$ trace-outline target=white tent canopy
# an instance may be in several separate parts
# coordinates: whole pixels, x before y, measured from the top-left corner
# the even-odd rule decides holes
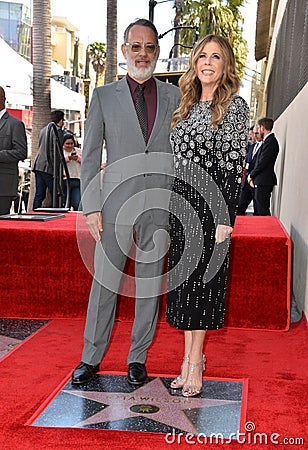
[[[10,93],[21,94],[26,96],[30,96],[32,92],[33,69],[32,64],[15,52],[4,40],[0,38],[0,56],[2,63],[1,62],[0,79],[0,84],[5,90],[8,97]]]
[[[2,62],[0,73],[0,85],[5,89],[7,101],[11,108],[23,109],[33,105],[32,88],[33,90],[33,67],[31,63],[26,60],[11,48],[4,40],[0,38],[0,58]],[[51,78],[51,105],[52,109],[57,109],[77,111],[83,115],[85,107],[85,97],[81,94],[74,92]]]
[[[65,86],[63,84],[59,83],[53,79],[51,79],[51,105],[53,109],[70,110],[75,111],[79,111],[83,113],[85,108],[85,99],[84,95],[80,94],[69,89]]]

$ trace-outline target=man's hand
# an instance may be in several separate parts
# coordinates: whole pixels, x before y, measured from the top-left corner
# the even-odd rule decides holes
[[[97,242],[101,240],[101,235],[99,234],[103,231],[102,220],[102,213],[100,212],[94,212],[87,215],[86,219],[86,223],[89,231],[92,236]]]
[[[220,243],[224,242],[226,238],[228,238],[231,234],[233,230],[233,228],[229,226],[223,225],[218,224],[216,229],[215,238],[216,243]]]
[[[253,181],[250,177],[250,174],[247,179],[248,182],[251,187],[254,188],[255,186]]]

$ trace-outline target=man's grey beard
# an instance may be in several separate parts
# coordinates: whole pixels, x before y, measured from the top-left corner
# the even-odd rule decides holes
[[[158,57],[157,55],[152,61],[148,67],[141,67],[139,68],[135,66],[135,62],[130,57],[127,50],[126,54],[127,64],[127,70],[129,75],[133,77],[133,78],[141,81],[145,80],[149,78],[153,75],[156,65]]]

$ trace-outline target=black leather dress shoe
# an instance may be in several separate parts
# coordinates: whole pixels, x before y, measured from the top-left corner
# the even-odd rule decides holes
[[[83,384],[91,380],[94,376],[99,370],[99,364],[94,366],[83,362],[81,362],[72,373],[72,384],[76,384],[78,385]]]
[[[128,376],[127,376],[129,384],[137,385],[141,384],[145,382],[147,378],[147,373],[146,369],[145,364],[137,362],[133,362],[135,363],[130,363],[128,367]]]

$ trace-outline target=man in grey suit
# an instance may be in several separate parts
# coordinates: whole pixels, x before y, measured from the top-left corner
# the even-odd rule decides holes
[[[141,384],[148,378],[145,365],[147,350],[153,339],[156,327],[164,259],[167,247],[168,205],[172,178],[173,160],[169,137],[172,113],[178,107],[180,100],[180,90],[176,87],[158,80],[152,77],[160,51],[157,31],[153,23],[145,19],[139,19],[128,26],[124,34],[122,52],[127,62],[128,74],[122,80],[95,89],[91,101],[86,126],[81,173],[82,203],[89,231],[97,242],[94,261],[95,271],[89,301],[84,337],[84,345],[81,362],[72,374],[72,384],[82,384],[93,378],[107,349],[114,322],[118,290],[128,253],[134,242],[136,248],[135,271],[136,294],[135,317],[132,332],[132,341],[127,359],[128,367],[128,383],[135,385]],[[103,145],[107,146],[107,162],[102,177],[100,172]]]
[[[0,215],[9,214],[12,202],[17,197],[18,191],[18,162],[24,160],[27,156],[27,141],[24,123],[20,120],[12,116],[6,111],[5,104],[6,99],[4,90],[0,85]]]

